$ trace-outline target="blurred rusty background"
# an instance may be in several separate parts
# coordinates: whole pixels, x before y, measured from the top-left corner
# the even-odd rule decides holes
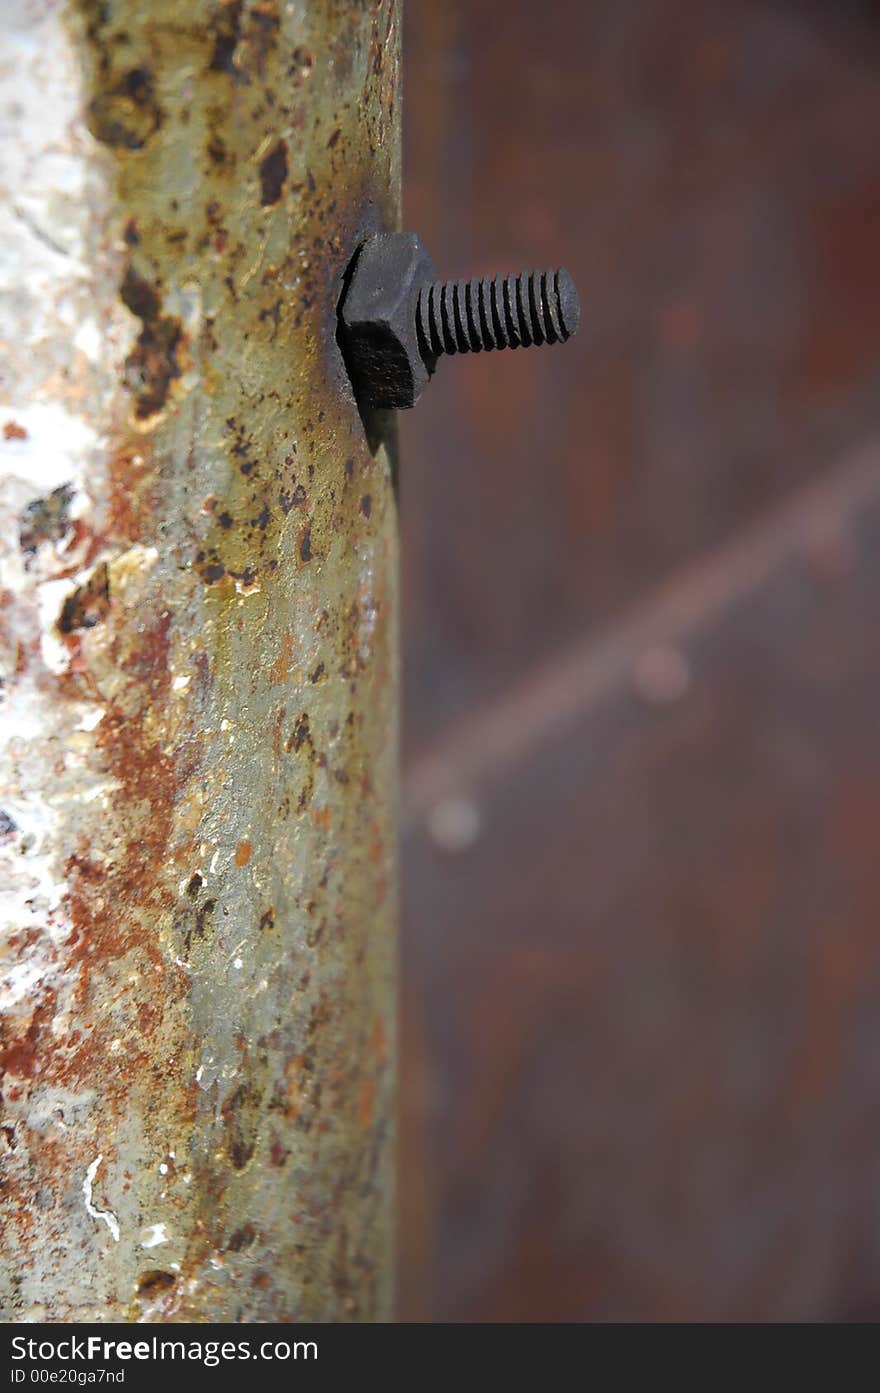
[[[880,1314],[880,1054],[880,624],[880,54],[880,14],[874,4],[793,0],[544,0],[408,0],[405,25],[405,225],[420,230],[444,276],[565,263],[577,277],[583,306],[581,334],[567,349],[445,361],[418,410],[402,422],[405,627],[404,1011],[400,1309],[406,1320],[850,1319]]]

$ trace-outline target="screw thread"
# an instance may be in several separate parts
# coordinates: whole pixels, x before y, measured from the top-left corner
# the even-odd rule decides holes
[[[417,325],[423,357],[436,357],[440,355],[564,342],[577,330],[579,316],[578,294],[568,272],[561,268],[500,277],[429,283],[421,288],[417,302]]]

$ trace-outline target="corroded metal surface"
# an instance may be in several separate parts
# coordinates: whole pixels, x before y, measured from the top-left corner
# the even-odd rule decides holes
[[[128,0],[70,5],[21,0],[7,7],[3,61],[2,338],[3,720],[2,937],[4,1246],[1,1299],[5,1319],[364,1319],[388,1314],[393,988],[396,520],[388,448],[365,431],[348,391],[335,339],[335,308],[344,264],[365,232],[398,223],[398,7],[396,3]]]
[[[424,229],[437,262],[457,275],[563,257],[585,298],[581,332],[564,353],[449,360],[402,429],[406,476],[404,604],[410,842],[405,842],[404,995],[401,1314],[405,1319],[866,1319],[880,1312],[880,1234],[875,1221],[880,1128],[874,1067],[880,1028],[880,763],[878,605],[880,538],[880,452],[873,450],[874,490],[850,460],[863,441],[880,439],[880,13],[876,4],[645,0],[549,1],[485,0],[406,6],[407,224]],[[817,500],[827,509],[825,540],[812,534]]]

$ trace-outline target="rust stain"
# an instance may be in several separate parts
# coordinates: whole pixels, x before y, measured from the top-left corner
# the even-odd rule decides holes
[[[250,860],[253,853],[252,843],[246,840],[242,840],[239,844],[235,856],[235,864],[239,867],[243,867],[247,865]]]
[[[156,1269],[149,1269],[138,1278],[137,1289],[139,1296],[151,1298],[173,1287],[178,1279],[174,1273]]]
[[[293,650],[293,635],[289,629],[284,632],[281,649],[278,657],[270,670],[270,682],[274,685],[286,682],[288,677],[290,661]]]
[[[168,399],[172,383],[181,376],[185,336],[180,320],[163,312],[159,290],[130,265],[120,287],[120,297],[129,310],[143,322],[136,346],[125,362],[126,379],[136,401],[135,416],[141,420],[162,410]]]
[[[381,1016],[377,1015],[374,1021],[371,1037],[371,1043],[373,1051],[380,1064],[384,1065],[388,1061],[389,1053],[389,1045],[386,1027],[384,1021]]]
[[[87,581],[76,589],[72,595],[65,601],[58,619],[58,628],[62,634],[69,635],[78,630],[93,628],[108,616],[110,609],[110,587],[108,567],[106,563],[101,563],[95,569]]]
[[[278,140],[260,162],[259,171],[261,192],[260,201],[263,207],[274,205],[281,199],[288,174],[288,163],[287,146],[285,140]]]
[[[277,759],[281,753],[282,730],[286,713],[286,707],[281,707],[276,716],[273,729],[272,746],[273,754]]]
[[[303,1067],[303,1056],[300,1055],[291,1060],[287,1068],[287,1098],[286,1115],[290,1118],[295,1118],[299,1116],[302,1107],[300,1092],[301,1087],[300,1078]]]
[[[371,1078],[363,1080],[360,1091],[358,1107],[358,1115],[359,1125],[365,1129],[369,1127],[372,1121],[376,1087],[375,1081]]]
[[[111,147],[127,150],[140,150],[162,125],[163,114],[156,98],[154,77],[149,67],[144,65],[130,68],[105,86],[89,103],[88,118],[90,129],[98,140]]]

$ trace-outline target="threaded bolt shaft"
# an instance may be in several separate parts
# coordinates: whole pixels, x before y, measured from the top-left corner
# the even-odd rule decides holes
[[[421,352],[426,359],[452,354],[563,342],[576,332],[579,320],[579,301],[573,280],[565,268],[500,277],[429,283],[422,286],[417,299],[416,318]]]

